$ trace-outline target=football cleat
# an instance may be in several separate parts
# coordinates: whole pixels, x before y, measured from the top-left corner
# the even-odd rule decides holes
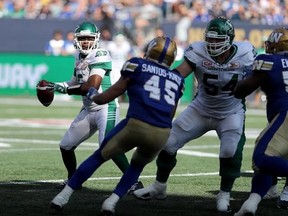
[[[167,198],[167,194],[166,190],[167,188],[167,184],[165,183],[161,183],[157,181],[154,182],[154,183],[145,188],[134,191],[133,194],[136,198],[144,200],[148,200],[154,198],[159,199],[157,200],[162,200]]]
[[[277,207],[283,209],[288,209],[288,186],[285,186],[283,189],[277,202]]]
[[[144,186],[142,182],[141,181],[137,181],[136,183],[132,185],[132,187],[128,190],[127,194],[129,195],[133,194],[134,191],[144,188]]]
[[[51,208],[53,208],[57,210],[62,210],[63,207],[68,203],[69,199],[73,192],[74,191],[70,186],[66,185],[62,191],[57,195],[54,198],[51,202]]]
[[[259,204],[261,200],[261,196],[259,194],[255,193],[251,193],[249,197],[243,204],[238,212],[233,215],[236,216],[254,216],[257,210],[258,204]]]
[[[120,198],[119,197],[119,196],[113,193],[112,195],[103,202],[101,210],[102,215],[109,216],[111,215],[112,216],[115,214],[115,209],[116,205]]]
[[[221,212],[226,213],[231,212],[230,203],[230,193],[228,192],[220,191],[217,196],[216,198],[217,210],[217,211],[223,213]]]
[[[279,196],[278,191],[277,185],[273,185],[273,187],[272,185],[266,194],[263,198],[264,199],[270,199],[277,198]]]
[[[249,201],[251,200],[246,200],[243,204],[238,212],[233,215],[236,216],[254,216],[257,209],[257,205],[256,205],[252,202]]]

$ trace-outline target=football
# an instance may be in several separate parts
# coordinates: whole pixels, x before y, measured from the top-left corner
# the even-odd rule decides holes
[[[52,102],[54,98],[54,89],[49,88],[47,89],[48,85],[49,87],[49,82],[45,80],[42,80],[38,82],[36,90],[37,92],[37,97],[40,102],[46,107],[48,107]]]

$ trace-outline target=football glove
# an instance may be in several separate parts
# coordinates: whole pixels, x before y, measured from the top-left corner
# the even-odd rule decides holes
[[[88,91],[87,95],[86,95],[89,100],[93,101],[93,98],[100,93],[98,91],[96,88],[92,87],[90,87]]]
[[[57,81],[57,83],[53,83],[54,85],[54,91],[55,91],[62,94],[66,94],[67,92],[68,84],[65,82],[58,83]]]

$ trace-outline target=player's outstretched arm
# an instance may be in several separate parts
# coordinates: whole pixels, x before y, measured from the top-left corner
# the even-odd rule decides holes
[[[264,80],[265,76],[263,73],[253,73],[245,79],[238,82],[233,92],[234,96],[237,98],[244,98],[251,93],[261,86],[262,81]]]
[[[121,76],[119,80],[113,85],[104,92],[99,94],[97,90],[96,92],[93,88],[90,88],[87,94],[87,97],[91,100],[100,105],[101,104],[105,104],[113,100],[121,95],[126,91],[130,78]]]

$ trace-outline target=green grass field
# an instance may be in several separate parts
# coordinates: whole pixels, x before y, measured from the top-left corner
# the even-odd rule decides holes
[[[61,212],[50,209],[50,201],[59,191],[54,187],[66,177],[66,172],[60,156],[58,144],[69,124],[80,109],[80,102],[75,100],[62,102],[56,98],[52,105],[46,108],[39,103],[36,98],[1,98],[0,105],[0,159],[1,163],[0,170],[0,216],[14,216],[18,215],[37,216],[59,215],[64,216],[87,216],[98,215],[102,203],[111,192],[119,180],[121,173],[113,163],[109,161],[105,164],[84,184],[84,188],[74,193],[69,203]],[[126,196],[117,204],[116,215],[129,216],[184,216],[188,215],[197,216],[204,216],[219,215],[216,211],[215,196],[219,190],[218,161],[219,142],[214,132],[210,132],[202,137],[189,143],[178,152],[178,162],[169,180],[168,189],[168,198],[164,201],[153,200],[147,201],[140,201],[131,196]],[[231,206],[234,211],[238,210],[249,194],[251,178],[251,155],[255,139],[262,128],[266,125],[265,110],[247,110],[246,129],[247,141],[245,146],[242,170],[244,175],[236,180],[232,196]],[[287,215],[287,211],[276,208],[276,199],[272,200],[265,200],[261,202],[257,215],[262,216],[279,216]],[[89,140],[81,145],[76,151],[79,164],[98,147],[97,134]],[[141,179],[145,186],[153,182],[155,178],[156,165],[154,161],[146,167],[141,175]],[[127,104],[122,104],[121,117],[125,116]],[[279,184],[279,192],[284,184],[283,179]],[[177,110],[182,111],[186,105],[181,105]],[[127,157],[131,158],[131,153],[127,153]]]

